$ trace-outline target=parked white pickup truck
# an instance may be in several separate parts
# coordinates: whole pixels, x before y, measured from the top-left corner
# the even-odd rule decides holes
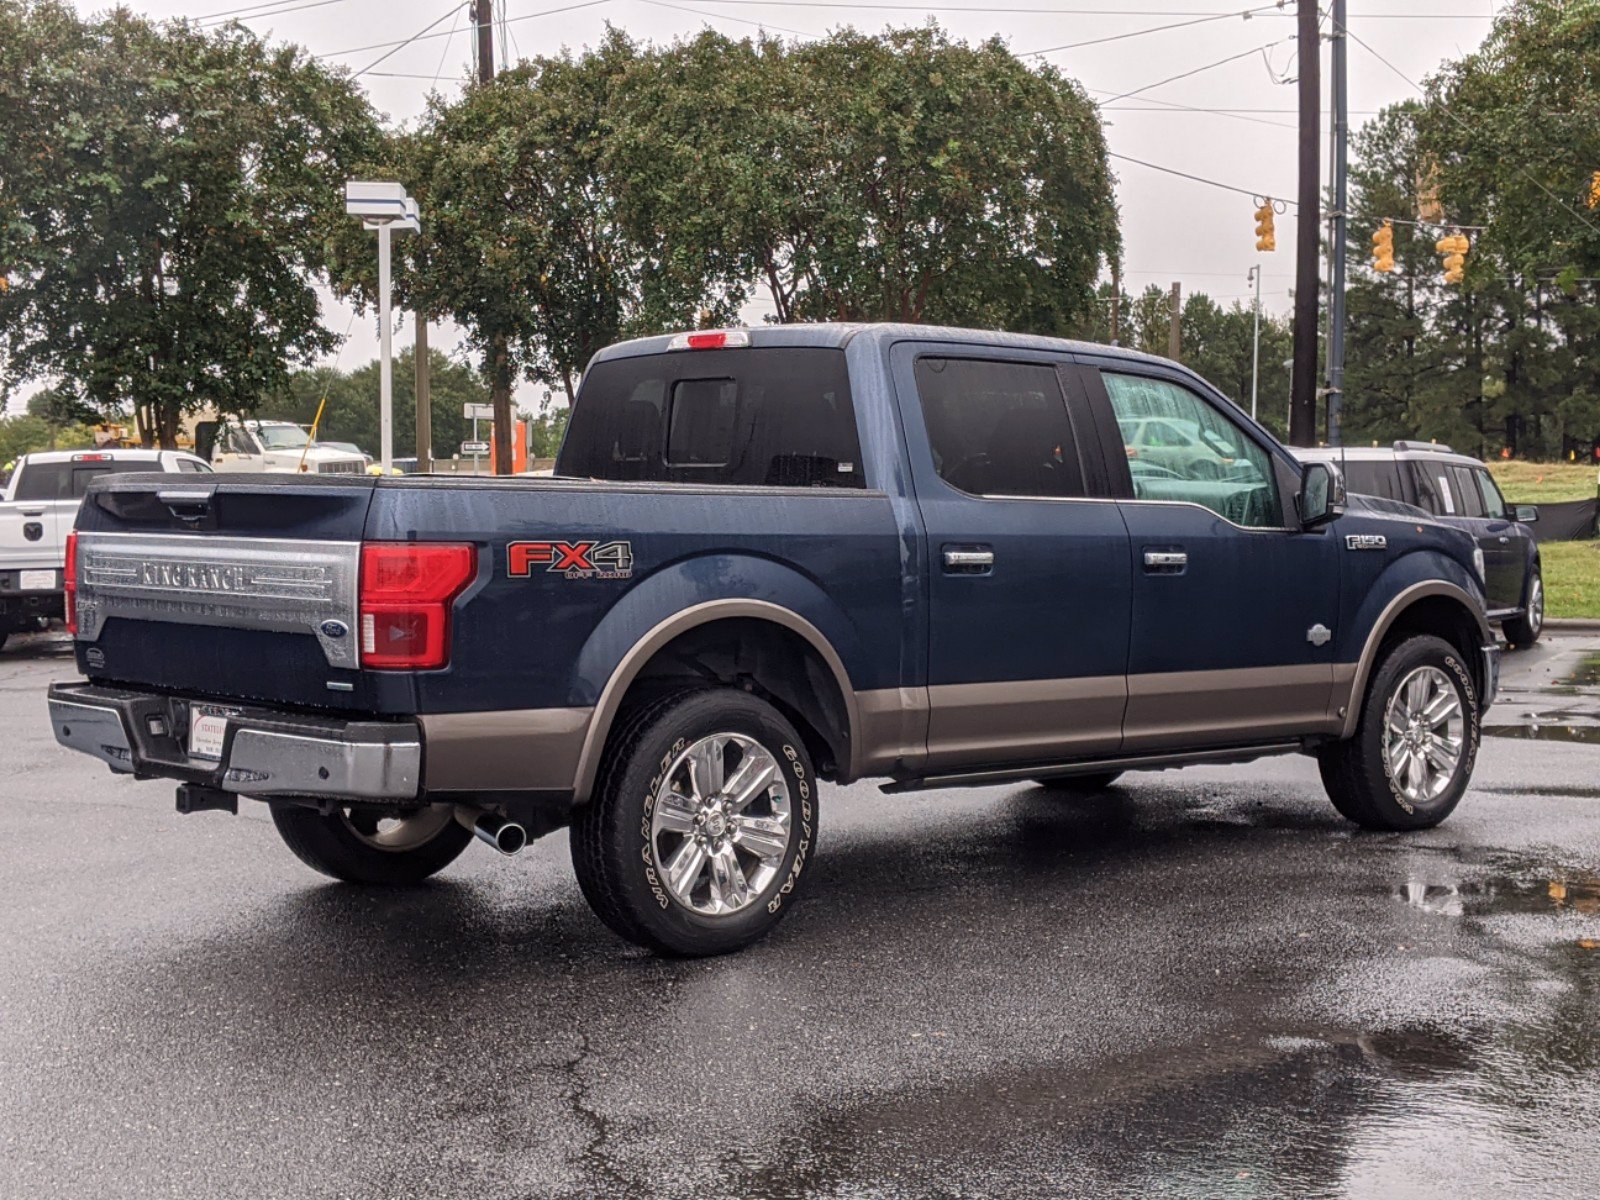
[[[326,443],[311,442],[307,430],[290,421],[227,418],[220,421],[200,422],[196,427],[196,449],[217,471],[328,474],[364,474],[369,464],[367,457],[354,449],[340,449]]]
[[[171,472],[210,473],[211,467],[195,455],[179,451],[110,448],[95,450],[52,451],[27,454],[19,458],[0,502],[0,647],[11,633],[42,627],[50,618],[63,616],[62,576],[65,540],[75,521],[79,504],[91,480],[100,475],[122,472]]]

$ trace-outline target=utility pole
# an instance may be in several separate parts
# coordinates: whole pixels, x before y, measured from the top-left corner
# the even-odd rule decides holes
[[[1340,445],[1345,353],[1345,296],[1346,282],[1348,117],[1346,0],[1331,0],[1330,54],[1332,85],[1334,150],[1331,240],[1332,272],[1330,304],[1328,356],[1327,439],[1330,445]]]
[[[1110,327],[1110,341],[1113,346],[1120,346],[1120,317],[1121,273],[1120,262],[1114,265],[1112,270],[1113,294],[1111,300]]]
[[[1257,407],[1258,397],[1261,303],[1260,299],[1261,285],[1261,265],[1258,263],[1250,269],[1250,278],[1254,281],[1255,292],[1253,306],[1254,319],[1251,388],[1251,401],[1250,412],[1253,420],[1258,419]]]
[[[1170,315],[1168,357],[1174,361],[1181,361],[1181,282],[1175,281],[1171,284],[1170,299]]]
[[[514,472],[513,441],[513,417],[508,363],[509,352],[505,336],[497,335],[491,341],[488,358],[491,381],[491,399],[494,411],[492,430],[495,473],[508,475]],[[487,85],[493,81],[495,73],[493,49],[493,0],[472,0],[472,19],[476,27],[478,84]]]
[[[1316,0],[1298,0],[1297,27],[1299,75],[1299,168],[1295,310],[1289,444],[1308,447],[1314,443],[1317,384],[1320,234],[1320,41]]]
[[[421,311],[414,313],[415,431],[416,454],[419,472],[430,472],[432,459],[431,422],[430,366],[427,319]]]

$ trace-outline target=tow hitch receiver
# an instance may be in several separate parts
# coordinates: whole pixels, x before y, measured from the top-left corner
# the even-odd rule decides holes
[[[205,811],[225,811],[237,816],[239,797],[235,794],[198,784],[184,783],[176,788],[176,811],[182,815]]]

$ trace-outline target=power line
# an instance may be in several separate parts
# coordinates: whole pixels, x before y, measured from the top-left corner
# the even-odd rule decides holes
[[[1147,168],[1239,194],[1257,198],[1268,196],[1267,192],[1243,188],[1200,176],[1107,150],[1108,157],[1133,163]],[[1297,207],[1297,202],[1281,199],[1277,201],[1291,208]]]
[[[337,51],[320,53],[313,57],[321,59],[409,45],[414,42],[449,35],[443,32],[422,33],[406,39],[370,44]],[[511,24],[612,3],[614,0],[580,0],[582,1],[509,19],[506,24]]]
[[[1110,108],[1110,101],[1099,104],[1101,111],[1142,111],[1153,112],[1165,109],[1212,113],[1228,116],[1232,119],[1277,128],[1293,129],[1297,127],[1291,124],[1233,112],[1223,109],[1215,109],[1193,106],[1160,98],[1147,96],[1139,98],[1144,103],[1162,106],[1164,108]],[[1087,88],[1085,90],[1097,95],[1112,95],[1108,90]]]
[[[244,20],[257,20],[343,2],[343,0],[309,0],[309,2],[287,3],[283,0],[273,0],[272,4],[264,4],[191,19],[197,28],[209,28]]]
[[[700,16],[712,20],[730,21],[755,27],[762,30],[772,29],[798,37],[810,39],[820,36],[812,33],[796,30],[766,22],[739,17],[729,14],[710,12],[662,0],[642,0],[655,7],[671,9]]]
[[[1189,70],[1114,96],[1108,103],[1114,103],[1153,89],[1227,64],[1265,51],[1274,46],[1290,40],[1286,38],[1264,44],[1224,58]]]
[[[1253,14],[1272,9],[1276,5],[1265,5],[1232,13],[1205,15],[1182,21],[1118,33],[1097,38],[1059,45],[1023,53],[1020,57],[1030,57],[1114,42],[1130,38],[1232,18],[1250,19]]]
[[[450,8],[416,34],[386,51],[366,67],[353,73],[352,78],[358,78],[418,39],[442,23],[448,17],[454,15],[458,21],[462,0],[454,0]]]
[[[1214,18],[1238,16],[1239,12],[1172,9],[1149,9],[1017,6],[978,4],[919,4],[890,2],[858,3],[841,0],[700,0],[704,3],[731,6],[834,9],[928,12],[963,12],[1007,14],[1162,17],[1199,17]],[[1400,19],[1492,19],[1491,14],[1481,12],[1437,13],[1364,13],[1351,15],[1364,20]],[[1293,16],[1291,12],[1275,4],[1262,8],[1272,16]]]

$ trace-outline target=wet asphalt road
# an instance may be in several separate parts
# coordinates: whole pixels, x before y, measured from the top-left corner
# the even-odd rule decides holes
[[[584,908],[559,835],[506,862],[477,846],[431,886],[385,893],[320,882],[280,845],[262,807],[179,818],[166,784],[123,781],[52,743],[41,699],[45,681],[72,673],[53,637],[0,656],[0,715],[8,789],[0,803],[0,1197],[263,1197],[1584,1196],[1600,1191],[1600,746],[1568,741],[1545,719],[1538,739],[1487,739],[1474,788],[1450,822],[1423,836],[1358,835],[1326,803],[1309,759],[1136,776],[1093,800],[1060,800],[1029,786],[884,797],[871,785],[825,790],[807,897],[772,939],[739,956],[700,962],[657,961],[616,942]],[[1600,709],[1600,681],[1583,675],[1600,640],[1547,645],[1512,667],[1501,722],[1556,704],[1575,728]]]

